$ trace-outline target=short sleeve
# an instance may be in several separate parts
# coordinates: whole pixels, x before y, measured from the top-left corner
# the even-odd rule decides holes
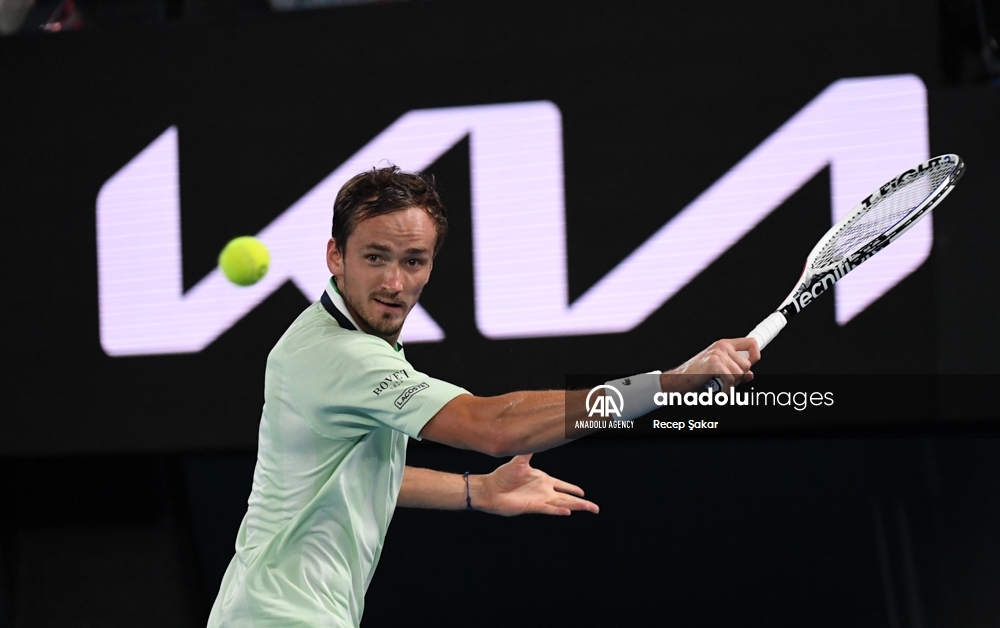
[[[361,332],[345,331],[322,341],[299,349],[285,356],[285,369],[291,399],[315,431],[328,438],[343,439],[358,438],[375,429],[388,426],[416,439],[427,422],[445,405],[457,396],[469,393],[465,389],[419,372],[398,352],[381,339]]]

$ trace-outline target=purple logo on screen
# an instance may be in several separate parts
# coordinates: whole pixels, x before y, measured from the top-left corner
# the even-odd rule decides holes
[[[561,111],[549,101],[418,110],[403,115],[257,234],[272,252],[270,273],[252,287],[234,287],[216,270],[183,293],[177,129],[172,126],[104,184],[96,200],[101,344],[111,356],[199,352],[289,279],[310,299],[321,293],[329,276],[322,260],[329,224],[330,207],[339,187],[353,174],[388,161],[408,170],[423,170],[465,137],[469,138],[473,231],[476,324],[484,336],[496,339],[618,333],[634,329],[826,166],[831,172],[831,225],[880,184],[911,165],[929,158],[926,89],[919,78],[908,75],[841,80],[832,84],[723,175],[575,301],[569,301]],[[840,281],[834,288],[837,322],[844,324],[918,267],[930,253],[933,223],[926,217],[892,247]],[[406,342],[431,342],[443,340],[445,331],[418,305],[412,310],[401,334]],[[521,263],[508,264],[513,254]]]

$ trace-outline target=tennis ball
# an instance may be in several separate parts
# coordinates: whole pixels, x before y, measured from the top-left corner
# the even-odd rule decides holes
[[[219,256],[219,266],[225,275],[232,283],[242,286],[248,286],[254,284],[264,277],[268,270],[270,261],[270,255],[265,245],[255,237],[249,236],[242,236],[231,240],[224,248]]]

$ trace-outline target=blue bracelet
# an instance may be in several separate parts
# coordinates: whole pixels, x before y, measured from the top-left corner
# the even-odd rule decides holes
[[[468,511],[472,511],[474,510],[472,505],[469,484],[469,473],[467,470],[464,474],[466,489],[466,502]]]

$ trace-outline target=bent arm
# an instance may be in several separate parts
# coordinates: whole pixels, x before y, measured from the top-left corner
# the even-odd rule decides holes
[[[566,425],[587,419],[584,401],[588,391],[525,391],[490,397],[463,395],[450,400],[420,431],[421,437],[450,446],[472,450],[498,457],[538,452],[566,443]],[[661,390],[697,391],[712,377],[721,377],[725,386],[733,386],[741,379],[752,380],[750,368],[760,357],[755,340],[748,338],[717,341],[676,369],[662,374],[660,378]],[[574,429],[574,436],[581,436],[588,432]],[[748,352],[748,356],[741,355],[740,351]]]
[[[454,447],[473,450],[498,457],[542,451],[568,442],[566,435],[567,406],[581,416],[568,418],[586,418],[582,409],[586,391],[523,391],[492,397],[478,397],[471,395],[462,395],[449,402],[426,424],[420,433],[420,437]]]
[[[429,508],[448,510],[472,509],[507,516],[531,513],[558,515],[569,515],[573,511],[599,512],[597,505],[584,499],[584,491],[578,487],[558,479],[530,466],[530,456],[517,456],[487,475],[469,475],[468,494],[464,476],[408,466],[404,470],[403,480],[397,503],[400,507]]]

